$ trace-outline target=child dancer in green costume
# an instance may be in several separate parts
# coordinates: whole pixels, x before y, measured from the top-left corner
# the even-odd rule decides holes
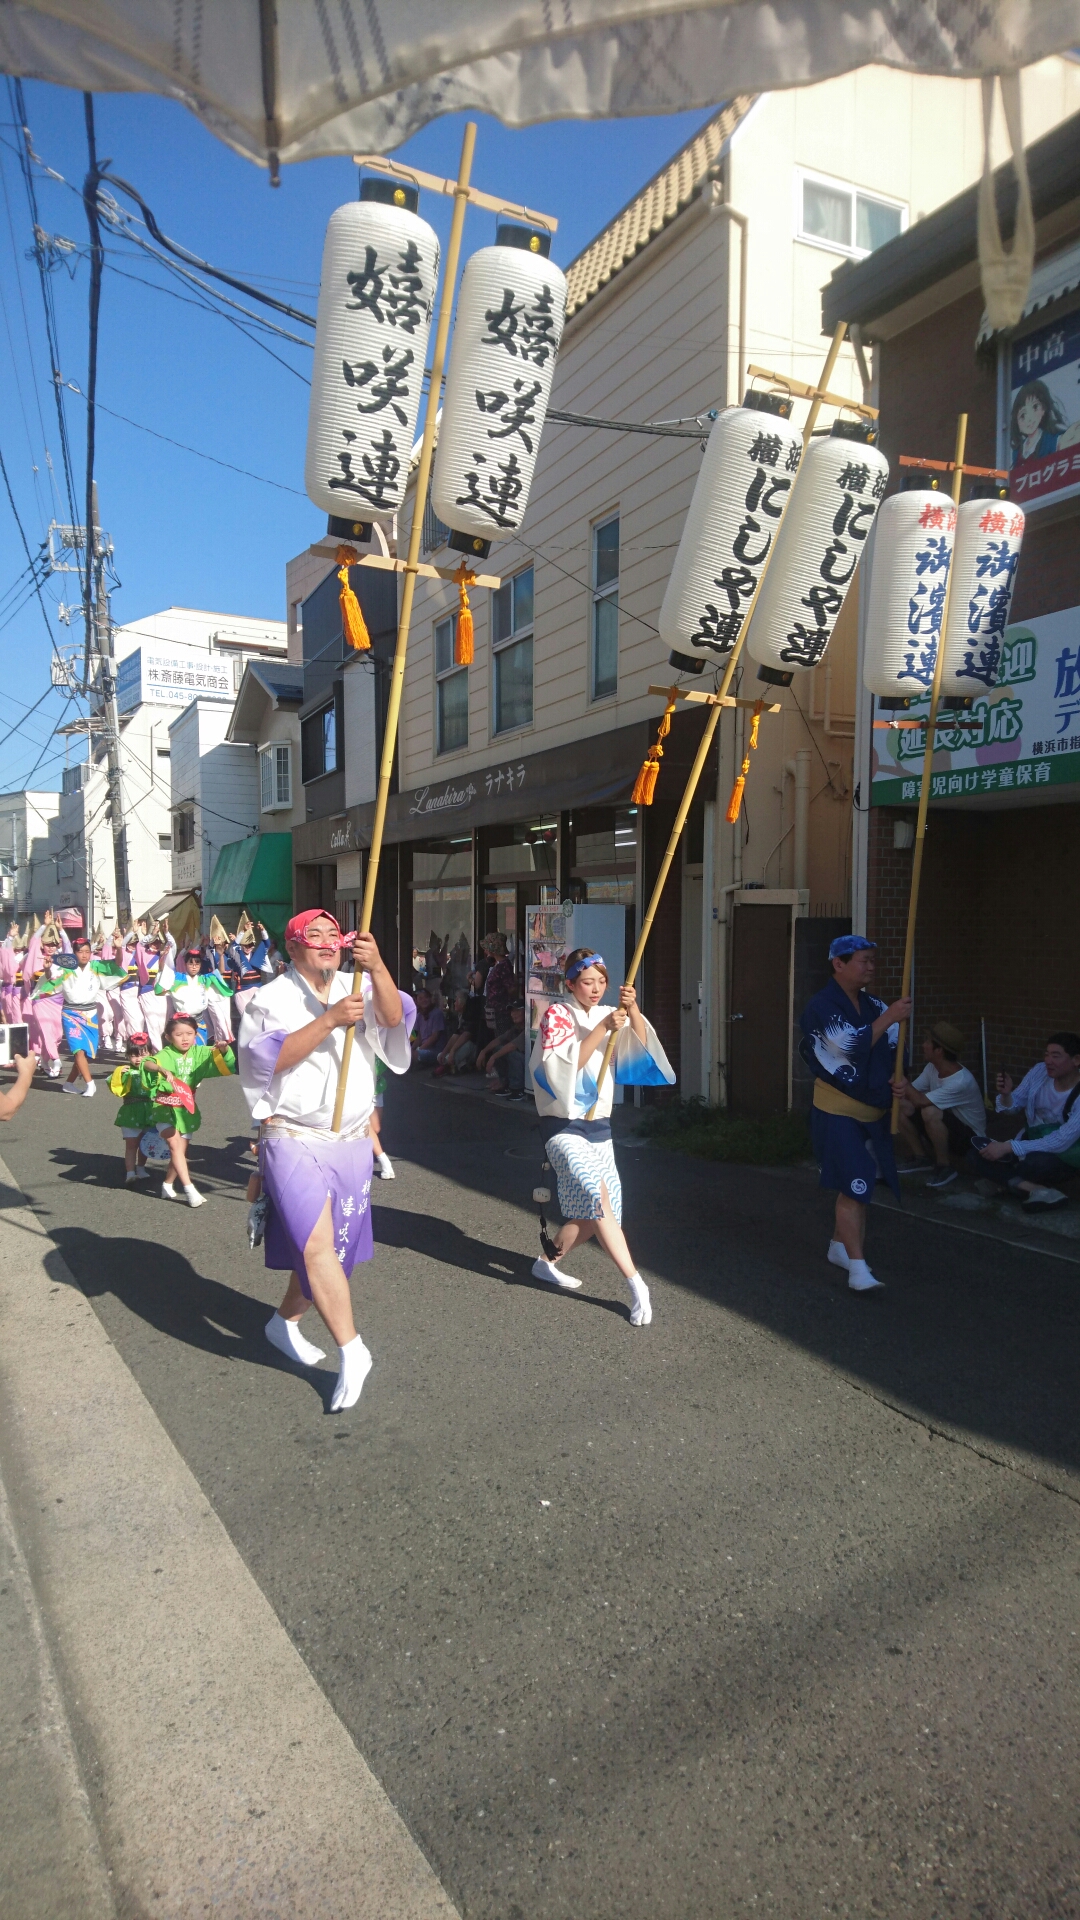
[[[142,1067],[143,1078],[154,1099],[153,1122],[170,1149],[169,1178],[162,1184],[162,1198],[176,1199],[178,1181],[190,1208],[201,1206],[206,1201],[192,1183],[187,1161],[186,1138],[198,1130],[201,1120],[193,1090],[207,1077],[236,1073],[236,1064],[232,1047],[204,1046],[197,1044],[197,1023],[188,1015],[175,1014],[164,1028],[164,1047]]]
[[[149,1051],[149,1037],[143,1033],[129,1035],[126,1046],[126,1064],[118,1065],[109,1079],[109,1090],[122,1101],[114,1124],[121,1129],[125,1145],[126,1184],[131,1185],[147,1180],[146,1157],[140,1146],[142,1135],[155,1125],[153,1101],[143,1079],[141,1070]]]

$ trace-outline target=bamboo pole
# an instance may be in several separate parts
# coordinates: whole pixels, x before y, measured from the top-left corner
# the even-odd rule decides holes
[[[919,800],[900,998],[910,997],[917,915],[940,691],[944,660],[944,645],[952,579],[951,563],[946,578],[930,702]],[[958,415],[953,468],[952,497],[954,508],[959,506],[963,480],[968,414]],[[894,1070],[895,1078],[901,1075],[908,1023],[903,1019],[899,1024]],[[891,1130],[893,1135],[900,1133],[900,1097],[894,1094],[892,1107]]]
[[[679,808],[676,815],[624,984],[632,986],[635,982],[668,876],[709,752],[750,624],[760,591],[776,547],[775,538],[746,611],[714,703],[711,708]],[[814,396],[802,433],[804,453],[810,441],[847,328],[842,321],[835,330],[817,389],[811,390]],[[601,1087],[609,1067],[617,1039],[617,1031],[612,1031],[606,1044],[597,1080],[597,1097],[586,1118],[594,1117]]]
[[[416,481],[413,516],[409,538],[374,817],[363,901],[360,932],[370,931],[397,735],[409,633],[446,351],[476,136],[476,123],[469,122],[464,130],[452,219],[442,283],[423,434]],[[346,1031],[332,1124],[335,1133],[340,1130],[355,1030],[351,1025]],[[361,992],[363,969],[354,969],[352,993]]]

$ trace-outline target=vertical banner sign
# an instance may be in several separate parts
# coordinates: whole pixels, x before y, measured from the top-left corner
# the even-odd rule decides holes
[[[1080,492],[1080,312],[1075,311],[1010,345],[1010,395],[1008,428],[1011,498],[1026,508],[1051,504]]]
[[[394,514],[403,502],[415,434],[439,262],[439,244],[433,229],[407,206],[364,198],[338,208],[330,217],[325,238],[318,308],[305,475],[308,498],[328,515],[346,518]],[[415,189],[395,189],[403,200],[416,200]],[[388,190],[379,182],[364,182],[364,189]]]

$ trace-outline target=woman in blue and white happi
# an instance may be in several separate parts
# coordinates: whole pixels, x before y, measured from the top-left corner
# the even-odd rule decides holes
[[[616,1265],[631,1291],[631,1325],[646,1326],[653,1318],[649,1292],[634,1263],[622,1230],[622,1190],[613,1150],[610,1119],[614,1085],[674,1085],[675,1077],[651,1024],[641,1014],[633,987],[622,985],[616,1008],[600,1004],[608,986],[608,972],[602,956],[580,947],[567,955],[563,970],[568,996],[551,1004],[542,1016],[530,1062],[538,1116],[550,1123],[546,1155],[557,1176],[559,1205],[565,1223],[556,1237],[554,1258],[535,1261],[534,1276],[560,1288],[577,1289],[582,1283],[564,1272],[559,1262],[576,1246],[594,1236]],[[610,1069],[597,1089],[603,1051],[612,1032],[617,1036]]]

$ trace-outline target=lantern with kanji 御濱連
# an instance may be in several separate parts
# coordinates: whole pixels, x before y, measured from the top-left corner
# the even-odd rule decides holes
[[[889,465],[872,441],[872,430],[863,424],[837,420],[828,436],[813,440],[802,461],[799,476],[752,619],[747,641],[748,654],[759,663],[759,679],[777,685],[789,685],[796,672],[810,670],[820,662],[832,635],[888,481]]]
[[[802,454],[802,436],[789,420],[792,402],[779,394],[747,392],[743,404],[722,411],[711,429],[660,612],[659,633],[670,650],[669,662],[680,671],[700,673],[706,663],[721,664],[733,649],[789,499]]]
[[[460,285],[431,486],[431,502],[435,515],[452,530],[451,547],[483,557],[492,539],[516,532],[525,516],[565,318],[566,280],[549,258],[550,235],[505,223],[497,228],[496,245],[480,249],[466,264]]]
[[[921,478],[913,477],[914,484],[884,502],[874,536],[865,626],[864,684],[884,705],[898,706],[931,693],[954,543],[956,511],[949,494],[930,489]]]
[[[1008,624],[1025,522],[1024,511],[992,489],[993,497],[978,495],[962,505],[958,510],[942,668],[941,692],[950,701],[969,700],[978,691],[991,689],[998,684],[1004,631]]]
[[[364,520],[397,512],[403,502],[414,440],[439,264],[439,244],[433,229],[416,213],[417,190],[389,181],[364,180],[360,200],[340,206],[330,217],[325,237],[317,317],[305,474],[306,492],[315,505],[335,518]]]

